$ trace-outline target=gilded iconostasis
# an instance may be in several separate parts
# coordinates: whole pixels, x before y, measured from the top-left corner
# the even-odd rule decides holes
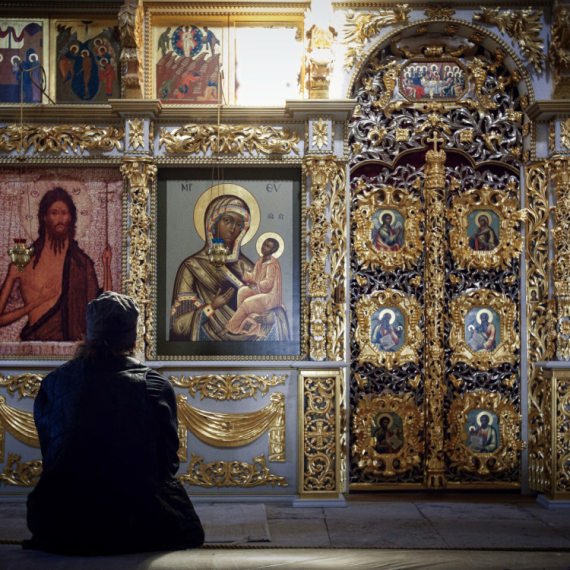
[[[349,491],[488,489],[535,490],[560,499],[569,492],[567,415],[570,327],[568,232],[570,129],[570,11],[551,3],[510,7],[444,4],[371,6],[363,2],[199,3],[136,0],[53,4],[49,12],[36,0],[0,9],[0,233],[5,254],[0,263],[0,493],[27,493],[41,474],[41,458],[31,409],[44,374],[71,357],[85,330],[85,306],[104,289],[130,293],[141,307],[136,355],[170,379],[178,396],[180,478],[190,494],[270,494],[341,504]]]

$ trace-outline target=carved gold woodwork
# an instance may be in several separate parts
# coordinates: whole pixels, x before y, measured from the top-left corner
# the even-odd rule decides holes
[[[13,397],[15,393],[18,393],[18,399],[25,397],[34,398],[37,396],[41,383],[41,382],[46,375],[44,374],[25,373],[13,376],[11,375],[4,376],[4,374],[0,373],[0,386],[6,387],[9,395]]]
[[[507,397],[503,397],[497,392],[479,390],[465,394],[462,398],[458,393],[452,401],[448,415],[448,421],[450,428],[450,438],[447,442],[447,450],[451,467],[459,473],[475,473],[483,477],[515,468],[519,462],[519,452],[525,449],[526,443],[520,440],[520,429],[521,415],[509,401]],[[479,410],[483,412],[492,411],[500,425],[489,424],[495,430],[498,439],[496,450],[480,452],[472,450],[468,446],[469,431],[468,416],[471,410]]]
[[[300,446],[299,451],[300,477],[299,488],[301,498],[313,496],[337,496],[341,492],[340,469],[344,468],[340,463],[341,450],[340,429],[340,413],[342,393],[340,389],[341,375],[340,371],[301,371],[299,375],[300,403]]]
[[[111,126],[103,128],[92,125],[70,125],[44,126],[20,124],[8,124],[0,128],[0,151],[11,151],[24,152],[32,148],[34,152],[61,152],[78,154],[86,151],[97,150],[105,152],[110,152],[114,150],[123,151],[124,129]]]
[[[34,421],[33,413],[20,410],[7,405],[5,396],[0,395],[0,462],[4,461],[5,445],[5,432],[6,430],[15,438],[25,444],[35,447],[39,447],[39,441],[37,432]]]
[[[354,248],[360,265],[365,269],[375,269],[380,268],[386,271],[393,271],[397,268],[404,266],[410,269],[416,264],[423,249],[423,235],[421,228],[424,220],[423,207],[419,198],[413,196],[407,191],[388,186],[376,187],[368,187],[359,179],[357,188],[358,198],[358,207],[354,215],[356,227],[354,234]],[[372,241],[372,232],[374,228],[372,215],[379,210],[397,210],[405,220],[403,229],[404,237],[404,244],[396,251],[384,249],[380,250]]]
[[[556,130],[554,121],[550,121],[549,124],[548,145],[549,151],[553,151],[555,148]]]
[[[344,65],[348,72],[355,63],[360,64],[364,59],[365,55],[364,46],[370,38],[379,33],[383,27],[391,24],[407,22],[411,8],[406,4],[389,9],[379,10],[375,13],[365,12],[359,12],[347,11],[343,43],[347,46]]]
[[[151,310],[149,304],[152,298],[150,285],[151,273],[151,265],[148,259],[151,247],[151,220],[149,212],[150,187],[156,175],[157,168],[148,157],[123,157],[120,170],[124,177],[129,183],[130,201],[128,213],[130,223],[126,234],[129,239],[129,249],[128,258],[129,274],[123,285],[124,291],[136,301],[140,311],[137,336],[137,352],[144,353],[146,340],[147,356],[152,359],[151,348],[152,340],[154,333],[154,324]]]
[[[326,335],[327,329],[326,324],[326,301],[322,298],[313,298],[310,303],[310,359],[317,361],[322,361],[326,359]]]
[[[420,350],[423,339],[423,333],[419,327],[419,323],[422,315],[421,307],[416,299],[393,289],[388,289],[384,291],[376,291],[370,296],[363,296],[357,302],[355,307],[357,320],[357,327],[355,333],[355,339],[361,349],[357,360],[360,364],[368,362],[377,367],[384,367],[389,370],[409,362],[418,363],[420,359]],[[381,345],[373,340],[374,331],[372,325],[373,316],[384,308],[390,309],[397,308],[405,319],[405,325],[400,334],[404,334],[404,343],[395,352],[380,349]]]
[[[513,40],[517,42],[523,56],[539,73],[544,71],[546,56],[543,51],[544,45],[540,36],[543,25],[542,21],[543,11],[530,8],[519,10],[508,10],[500,12],[500,8],[482,7],[482,12],[473,14],[473,20],[497,26],[502,33],[507,33]]]
[[[517,319],[517,313],[516,304],[505,295],[486,289],[479,289],[451,300],[450,308],[452,325],[449,343],[452,349],[451,362],[452,366],[461,361],[476,369],[485,371],[504,363],[516,364],[517,358],[516,353],[520,348],[520,338],[514,327]],[[486,309],[492,309],[499,317],[500,343],[492,350],[474,350],[468,345],[466,335],[466,317],[475,308]],[[489,325],[497,328],[497,324],[489,320]]]
[[[27,462],[21,462],[21,456],[15,454],[9,453],[4,471],[0,473],[0,482],[6,485],[10,485],[22,487],[26,487],[35,486],[39,480],[42,470],[42,461],[38,460]]]
[[[278,432],[269,437],[269,461],[285,462],[284,445],[285,419],[285,405],[283,393],[275,392],[271,394],[269,404],[260,410],[243,413],[223,413],[200,410],[188,404],[186,395],[178,394],[176,396],[179,423],[183,425],[196,437],[205,443],[217,447],[231,448],[246,445],[254,441],[267,431]]]
[[[207,152],[237,155],[254,155],[266,154],[275,155],[300,154],[298,146],[300,138],[296,130],[291,134],[290,130],[286,127],[280,129],[270,126],[189,124],[182,127],[171,130],[165,127],[160,127],[159,148],[164,147],[167,152],[173,154],[206,154]]]
[[[363,473],[371,473],[376,476],[387,478],[408,472],[421,464],[420,451],[423,445],[421,434],[423,430],[423,416],[414,402],[414,394],[408,393],[400,397],[386,393],[379,396],[366,394],[357,402],[356,411],[351,420],[353,434],[355,438],[352,451]],[[391,420],[388,428],[402,443],[394,446],[392,452],[378,452],[375,434],[375,428],[379,427],[378,423],[383,416]],[[397,415],[402,420],[402,428],[393,426],[393,414]]]
[[[318,119],[320,120],[312,122],[313,142],[313,146],[315,146],[320,150],[323,146],[328,145],[329,140],[328,133],[328,129],[329,123],[321,118]]]
[[[564,73],[569,71],[570,65],[570,6],[558,4],[554,11],[552,23],[550,30],[551,38],[549,52],[550,63],[554,71],[554,81],[555,85],[554,98],[562,98],[563,94],[559,92],[558,85],[561,77]]]
[[[129,121],[129,145],[135,150],[140,147],[144,147],[144,121],[140,119],[134,119]]]
[[[570,149],[570,118],[560,122],[560,130],[561,134],[560,137],[561,143],[561,147],[564,148]]]
[[[526,214],[524,210],[518,210],[519,202],[517,198],[510,197],[507,193],[494,190],[488,186],[484,186],[480,189],[468,190],[453,199],[451,208],[447,214],[450,224],[449,237],[452,254],[458,267],[470,269],[505,269],[511,265],[513,259],[521,254],[523,247],[523,239],[518,229],[519,223],[524,219]],[[468,226],[469,224],[468,215],[476,210],[491,211],[497,215],[500,221],[499,226],[498,244],[492,251],[475,251],[469,244]]]
[[[144,78],[143,67],[143,8],[139,6],[139,0],[125,0],[118,13],[118,20],[121,43],[121,48],[120,61],[126,68],[122,77],[122,86],[124,89],[124,96],[128,99],[143,99],[142,90]]]
[[[435,5],[432,5],[426,8],[424,13],[427,18],[434,19],[452,18],[457,10],[451,6],[446,6],[439,4]]]
[[[329,94],[329,87],[334,61],[333,45],[338,34],[335,29],[330,25],[327,30],[314,25],[306,32],[306,37],[308,41],[306,53],[307,88],[309,92],[309,99],[327,99]]]
[[[287,374],[278,376],[274,374],[272,376],[266,375],[261,376],[248,374],[218,374],[220,375],[179,376],[167,376],[172,384],[177,387],[187,388],[193,398],[198,392],[201,399],[207,398],[222,401],[232,400],[237,401],[246,398],[252,398],[257,399],[257,393],[264,397],[268,392],[269,388],[285,383],[288,378]]]
[[[177,476],[182,484],[199,486],[203,488],[226,487],[252,488],[258,486],[277,486],[286,487],[290,486],[283,477],[271,474],[263,454],[253,458],[252,463],[236,461],[218,461],[207,463],[203,463],[204,458],[192,454],[187,474]]]

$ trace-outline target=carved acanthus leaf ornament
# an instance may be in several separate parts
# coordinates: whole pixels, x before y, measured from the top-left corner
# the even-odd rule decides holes
[[[551,28],[551,40],[549,52],[550,61],[555,73],[555,78],[558,78],[563,70],[570,67],[570,5],[558,5],[554,11],[553,22]]]

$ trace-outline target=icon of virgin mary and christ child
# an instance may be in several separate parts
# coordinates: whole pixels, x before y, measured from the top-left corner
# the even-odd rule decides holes
[[[223,184],[211,188],[199,198],[194,211],[194,222],[197,232],[206,243],[202,249],[184,260],[179,267],[174,285],[170,318],[170,341],[290,341],[290,334],[287,313],[282,301],[282,289],[281,268],[277,259],[284,251],[284,242],[278,234],[268,233],[261,236],[256,243],[260,257],[255,264],[242,253],[241,247],[253,237],[259,225],[260,215],[258,204],[249,191],[235,184]],[[209,262],[207,251],[212,247],[213,238],[222,238],[229,253],[226,264],[218,269]]]

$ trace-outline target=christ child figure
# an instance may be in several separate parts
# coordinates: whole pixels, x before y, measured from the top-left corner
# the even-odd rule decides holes
[[[261,322],[263,313],[282,306],[282,280],[280,264],[273,254],[277,253],[279,248],[279,242],[272,238],[267,238],[263,243],[261,249],[261,256],[256,263],[252,271],[243,271],[242,280],[247,284],[238,289],[237,298],[237,310],[224,328],[231,333],[263,336]]]

